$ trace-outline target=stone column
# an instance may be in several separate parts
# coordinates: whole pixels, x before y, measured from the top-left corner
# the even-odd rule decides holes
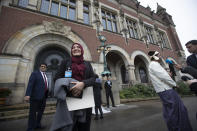
[[[27,84],[28,84],[29,76],[31,73],[29,69],[28,71],[28,67],[27,69],[29,63],[31,62],[30,60],[21,58],[19,61],[16,73],[17,78],[16,76],[15,81],[15,86],[13,90],[12,96],[9,102],[10,102],[10,104],[22,103],[25,95]]]
[[[29,0],[29,2],[27,8],[34,9],[32,10],[37,10],[37,4],[38,0]]]
[[[133,83],[134,82],[135,84],[136,80],[135,72],[134,69],[135,71],[135,66],[133,65],[129,65],[128,64],[127,69],[129,76],[129,80]]]
[[[77,3],[77,8],[76,6],[77,10],[77,21],[79,22],[83,22],[83,0],[78,0]]]

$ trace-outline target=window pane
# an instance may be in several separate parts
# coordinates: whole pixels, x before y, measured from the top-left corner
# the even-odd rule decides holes
[[[23,7],[27,7],[29,0],[19,0],[19,1],[18,5]]]
[[[130,37],[134,38],[134,33],[132,28],[129,28]]]
[[[163,45],[163,47],[167,48],[165,41],[162,41]]]
[[[146,41],[151,42],[150,38],[149,34],[147,38],[149,39]]]
[[[110,20],[107,20],[107,26],[108,30],[112,31],[112,27],[111,22]]]
[[[112,15],[112,19],[115,20],[116,20],[115,15]]]
[[[137,29],[134,29],[135,38],[139,38],[138,35]]]
[[[51,10],[51,14],[54,15],[58,16],[58,11],[59,3],[53,2],[52,1]]]
[[[134,24],[133,22],[133,27],[136,28],[137,27],[135,22]]]
[[[102,20],[103,28],[106,29],[106,22],[104,18]]]
[[[101,14],[103,15],[101,16],[105,16],[105,12],[103,10]]]
[[[60,16],[60,17],[67,18],[67,7],[63,5],[61,5]]]
[[[113,24],[113,32],[117,32],[117,27],[116,22],[113,21],[112,26]]]
[[[83,15],[84,22],[85,24],[89,24],[89,13],[85,13],[85,11]]]
[[[69,4],[73,6],[76,6],[76,4],[75,0],[70,0],[70,3]]]
[[[75,12],[76,12],[74,8],[69,8],[69,19],[71,20],[75,20]]]
[[[111,14],[107,13],[107,18],[111,19],[110,18],[110,15]]]
[[[85,4],[84,3],[83,9],[87,11],[89,11],[89,6]]]
[[[46,13],[48,13],[49,5],[49,0],[42,0],[40,11]]]
[[[144,68],[140,68],[139,70],[140,78],[142,83],[147,83],[148,81],[146,72]]]
[[[166,34],[164,34],[164,41],[166,45],[167,48],[170,48],[170,46],[168,42],[168,40]]]
[[[154,36],[150,35],[150,42],[153,43],[154,43],[153,37]]]
[[[162,32],[160,36],[161,38],[160,39],[163,45],[163,47],[167,47],[167,45],[165,41],[163,33]]]

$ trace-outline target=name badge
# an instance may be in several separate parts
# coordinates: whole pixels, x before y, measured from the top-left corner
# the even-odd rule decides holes
[[[72,71],[65,71],[65,77],[67,78],[71,78],[72,76]]]

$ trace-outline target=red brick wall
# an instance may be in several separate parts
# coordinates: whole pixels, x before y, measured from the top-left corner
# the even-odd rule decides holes
[[[64,20],[51,16],[44,15],[38,12],[34,12],[21,9],[13,7],[2,7],[0,18],[0,49],[1,53],[5,44],[9,39],[12,35],[13,36],[16,32],[28,27],[29,26],[37,24],[41,24],[43,20],[50,21],[54,21],[61,20],[62,23],[67,26],[71,26],[72,31],[78,35],[87,45],[90,50],[91,55],[94,62],[97,62],[99,58],[99,54],[96,52],[96,48],[100,45],[100,42],[96,36],[96,31],[90,26],[88,26],[65,20]],[[121,48],[125,49],[128,53],[129,54],[136,50],[140,50],[146,53],[150,50],[158,50],[159,52],[160,48],[158,46],[150,45],[148,49],[146,46],[142,41],[129,38],[128,40],[128,44],[126,44],[125,38],[120,34],[112,33],[107,31],[103,31],[102,33],[107,39],[106,44],[113,44],[120,47]],[[175,43],[174,37],[171,30],[167,30],[168,34],[168,35],[172,35],[169,38],[171,42],[171,44],[175,44],[172,49],[175,49],[177,43]],[[167,54],[163,56],[170,56],[176,59],[177,57],[172,50],[164,50],[163,54]]]

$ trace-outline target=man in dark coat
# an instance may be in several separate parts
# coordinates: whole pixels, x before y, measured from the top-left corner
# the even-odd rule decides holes
[[[27,131],[32,131],[36,128],[43,128],[45,127],[41,126],[41,121],[43,113],[45,108],[47,95],[48,93],[48,80],[46,76],[45,72],[47,69],[47,65],[44,63],[43,62],[40,66],[40,69],[41,70],[32,72],[31,76],[30,76],[26,92],[25,97],[24,96],[25,101],[26,101],[30,102],[29,117],[28,123],[28,127]]]
[[[192,66],[193,68],[197,69],[197,40],[192,40],[188,42],[187,41],[186,46],[187,50],[191,53],[193,53],[191,55],[187,57],[187,61],[186,61],[188,66]]]
[[[197,72],[196,74],[197,70],[196,72],[197,68],[197,40],[192,40],[190,41],[185,44],[187,49],[190,53],[193,53],[189,56],[188,56],[186,61],[187,65],[186,67],[182,67],[182,66],[177,64],[177,65],[174,66],[179,70],[181,70],[182,73],[187,73],[191,75],[196,79],[197,79]],[[193,80],[192,80],[188,82],[190,86],[190,89],[193,91],[197,94],[196,88],[197,89],[196,85],[197,85],[196,83],[194,84]],[[197,117],[197,114],[196,115]]]
[[[187,57],[186,64],[187,62],[187,66],[190,66],[196,69],[197,69],[197,40],[192,40],[190,41],[185,44],[187,49],[190,53],[193,53],[191,55]],[[183,68],[185,68],[180,65],[176,64],[175,67],[180,70]]]
[[[192,40],[190,41],[185,44],[187,49],[190,53],[193,53],[189,56],[188,56],[186,61],[187,65],[188,66],[189,66],[197,70],[197,40]],[[178,65],[175,65],[176,68],[180,70],[182,70],[180,71],[184,73],[188,73],[193,76],[195,75],[193,73],[195,72],[193,72],[189,69],[191,68],[187,69],[189,67],[181,67],[181,66],[177,64]],[[197,86],[196,82],[188,81],[188,82],[190,86],[191,91],[194,91],[197,95],[196,91],[197,93],[196,89],[197,87],[195,86]],[[196,114],[196,120],[197,118],[197,112]]]
[[[96,73],[95,78],[96,76],[96,80],[93,86],[94,97],[95,105],[95,111],[96,117],[95,115],[95,120],[98,120],[98,109],[100,112],[100,119],[104,118],[103,117],[103,112],[101,106],[102,102],[101,98],[101,94],[102,86],[101,81]]]
[[[111,98],[112,106],[115,107],[115,105],[113,95],[111,88],[112,88],[112,83],[109,78],[110,77],[107,77],[107,81],[105,83],[106,99],[107,101],[107,106],[109,109],[109,96]]]

